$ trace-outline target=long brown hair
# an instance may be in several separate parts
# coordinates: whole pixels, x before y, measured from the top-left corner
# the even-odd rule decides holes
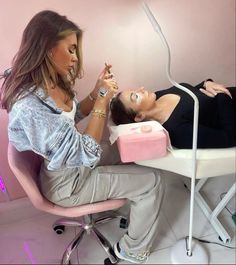
[[[20,98],[25,91],[34,86],[34,91],[38,86],[42,86],[46,91],[51,84],[60,86],[67,94],[71,99],[74,95],[72,87],[76,78],[82,78],[82,30],[65,16],[62,16],[53,11],[46,10],[38,13],[32,18],[24,30],[20,47],[18,52],[13,59],[11,70],[7,72],[5,80],[1,88],[1,106],[9,112],[14,103]],[[63,39],[71,33],[76,33],[78,44],[76,53],[77,53],[78,60],[77,65],[73,74],[71,72],[69,80],[64,78],[55,72],[52,62],[49,55],[49,51],[56,45],[58,41]]]

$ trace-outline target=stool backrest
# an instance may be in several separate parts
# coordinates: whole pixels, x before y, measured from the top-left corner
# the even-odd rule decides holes
[[[11,169],[15,176],[19,182],[32,203],[37,209],[39,205],[43,203],[45,199],[42,195],[39,189],[38,182],[40,168],[42,161],[39,156],[34,153],[35,152],[27,151],[21,152],[17,151],[15,147],[9,143],[8,148],[8,162]]]

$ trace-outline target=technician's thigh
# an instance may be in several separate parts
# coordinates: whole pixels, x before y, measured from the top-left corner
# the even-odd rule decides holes
[[[127,249],[134,253],[138,253],[149,250],[155,237],[159,218],[159,212],[163,196],[164,190],[159,170],[131,164],[133,165],[101,166],[93,170],[83,183],[83,186],[79,187],[77,191],[75,190],[70,199],[73,200],[73,205],[78,205],[86,203],[90,203],[115,198],[126,198],[130,200],[130,223],[127,234],[121,239],[120,244],[123,249]]]
[[[136,198],[141,195],[139,194],[144,194],[157,184],[161,186],[161,178],[159,170],[137,165],[132,164],[128,165],[120,165],[104,166],[100,166],[91,171],[90,175],[77,184],[78,186],[73,191],[71,195],[71,200],[73,197],[73,204],[78,205],[100,201],[115,198],[127,198],[133,201],[140,201]]]

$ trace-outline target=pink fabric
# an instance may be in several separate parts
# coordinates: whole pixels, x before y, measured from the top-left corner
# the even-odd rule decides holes
[[[120,154],[121,160],[123,162],[131,162],[151,159],[163,157],[167,154],[167,137],[164,131],[152,131],[152,132],[132,134],[128,135],[122,135],[118,137],[117,143]]]

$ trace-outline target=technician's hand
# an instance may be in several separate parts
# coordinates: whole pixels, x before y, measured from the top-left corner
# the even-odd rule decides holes
[[[100,74],[96,83],[95,87],[91,93],[95,99],[97,96],[101,87],[107,89],[107,91],[110,93],[108,94],[112,94],[111,98],[117,91],[118,90],[118,86],[113,74],[110,70],[112,66],[112,65],[109,64],[108,66],[107,64]]]
[[[201,92],[210,97],[214,97],[219,93],[223,93],[227,94],[231,99],[232,97],[232,96],[229,90],[224,86],[211,81],[207,81],[205,84],[205,89],[203,88],[200,89]]]

